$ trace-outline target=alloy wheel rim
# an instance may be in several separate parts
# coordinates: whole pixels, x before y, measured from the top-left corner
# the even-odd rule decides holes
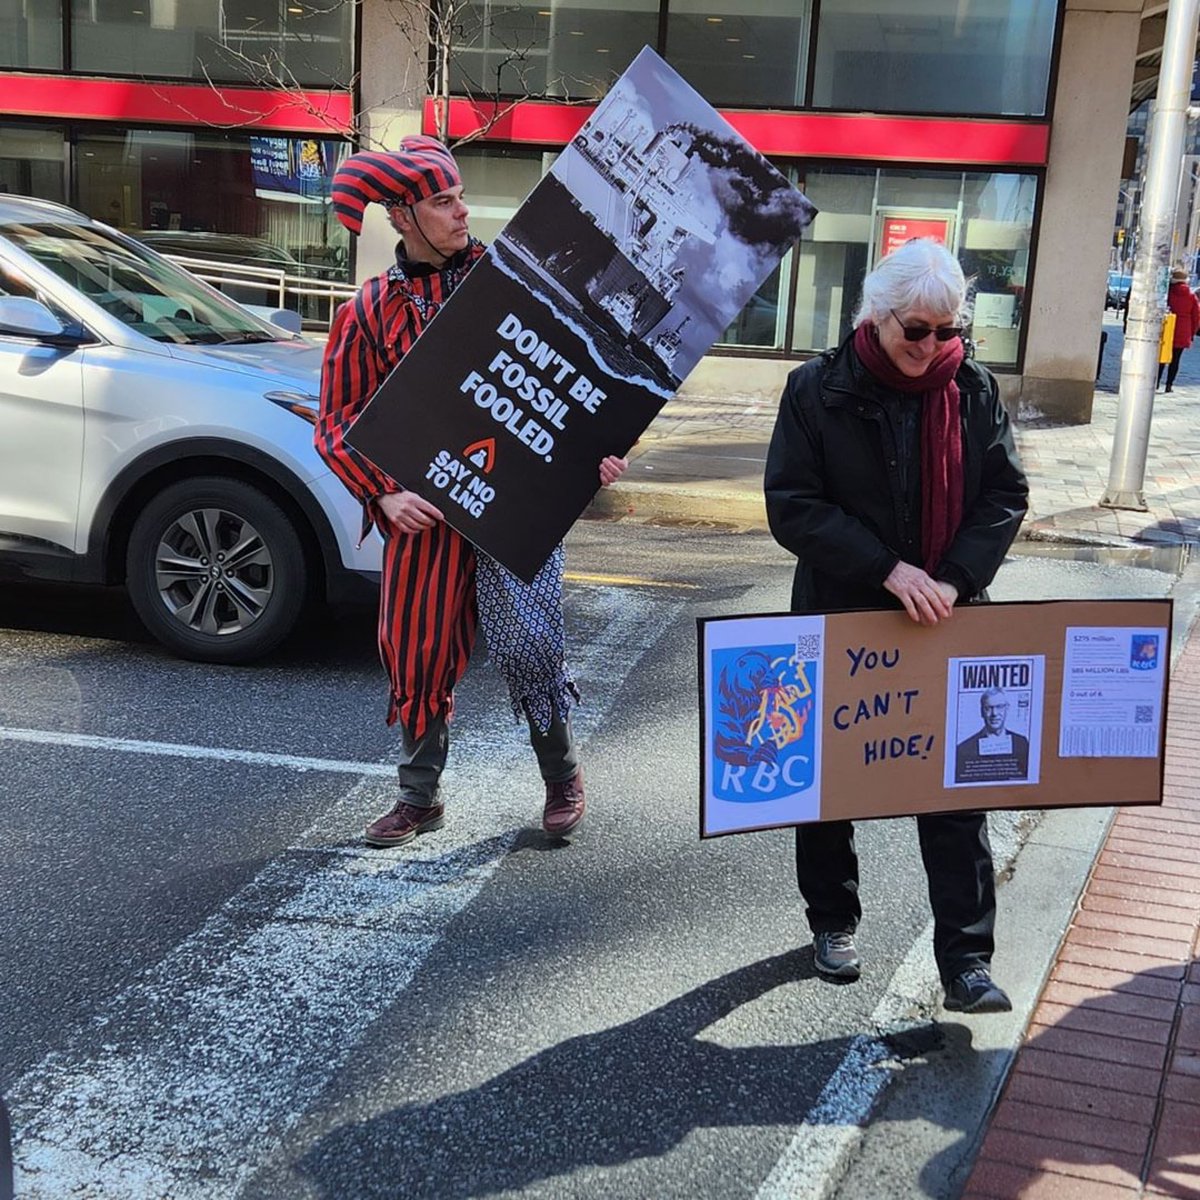
[[[275,582],[274,562],[264,539],[248,520],[224,508],[208,507],[190,510],[176,518],[163,532],[156,549],[154,565],[156,587],[167,612],[194,633],[219,637],[243,632],[261,618],[273,594]]]

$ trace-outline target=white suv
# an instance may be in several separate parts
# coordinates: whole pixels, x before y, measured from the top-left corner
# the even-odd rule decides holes
[[[140,616],[153,635],[179,655],[214,662],[245,662],[274,648],[292,631],[308,600],[318,596],[336,600],[379,578],[381,544],[374,534],[360,545],[361,511],[312,448],[322,350],[248,311],[136,241],[59,204],[0,195],[0,574],[125,585]]]

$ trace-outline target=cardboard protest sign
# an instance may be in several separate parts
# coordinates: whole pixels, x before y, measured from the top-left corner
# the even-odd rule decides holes
[[[519,576],[529,581],[596,493],[601,458],[625,454],[704,353],[731,322],[815,213],[813,206],[656,54],[642,51],[373,398],[349,432],[348,441],[402,484],[438,506],[452,526]]]
[[[1171,600],[1100,600],[966,605],[935,628],[917,626],[900,610],[700,619],[701,837],[811,822],[965,810],[1161,803],[1171,622]]]

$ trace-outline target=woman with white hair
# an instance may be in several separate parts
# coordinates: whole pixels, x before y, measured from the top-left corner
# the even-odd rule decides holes
[[[797,557],[791,605],[793,612],[902,606],[913,621],[931,627],[951,617],[955,604],[981,599],[1017,532],[1027,507],[1027,485],[994,377],[967,356],[962,339],[966,282],[956,258],[931,238],[911,241],[880,261],[865,279],[854,331],[841,345],[798,367],[788,378],[766,463],[765,492],[770,527],[777,541]],[[934,949],[948,1011],[1007,1012],[1011,1002],[990,977],[995,911],[994,873],[984,813],[917,816],[919,838],[935,922]],[[853,937],[861,915],[852,823],[825,822],[796,827],[797,876],[813,938],[815,967],[826,976],[854,980],[862,969]]]

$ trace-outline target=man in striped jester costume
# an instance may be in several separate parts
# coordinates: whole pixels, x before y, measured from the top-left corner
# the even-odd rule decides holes
[[[543,828],[551,836],[566,837],[581,823],[585,807],[583,778],[571,730],[570,709],[579,696],[565,663],[562,602],[563,552],[561,544],[528,586],[453,530],[433,504],[401,486],[344,441],[349,426],[485,249],[470,233],[461,177],[450,150],[432,137],[412,136],[395,151],[363,151],[350,156],[335,174],[331,195],[337,217],[354,234],[360,233],[366,204],[381,203],[400,238],[393,267],[366,282],[336,315],[325,354],[315,444],[320,454],[364,508],[364,536],[373,523],[385,541],[379,617],[379,648],[392,690],[387,722],[400,725],[399,798],[394,808],[368,825],[365,839],[374,846],[398,846],[444,824],[444,808],[437,791],[447,755],[454,686],[468,664],[478,623],[483,627],[489,653],[506,680],[515,713],[525,716],[545,789]],[[599,465],[600,484],[613,483],[626,468],[626,460],[610,456]]]

